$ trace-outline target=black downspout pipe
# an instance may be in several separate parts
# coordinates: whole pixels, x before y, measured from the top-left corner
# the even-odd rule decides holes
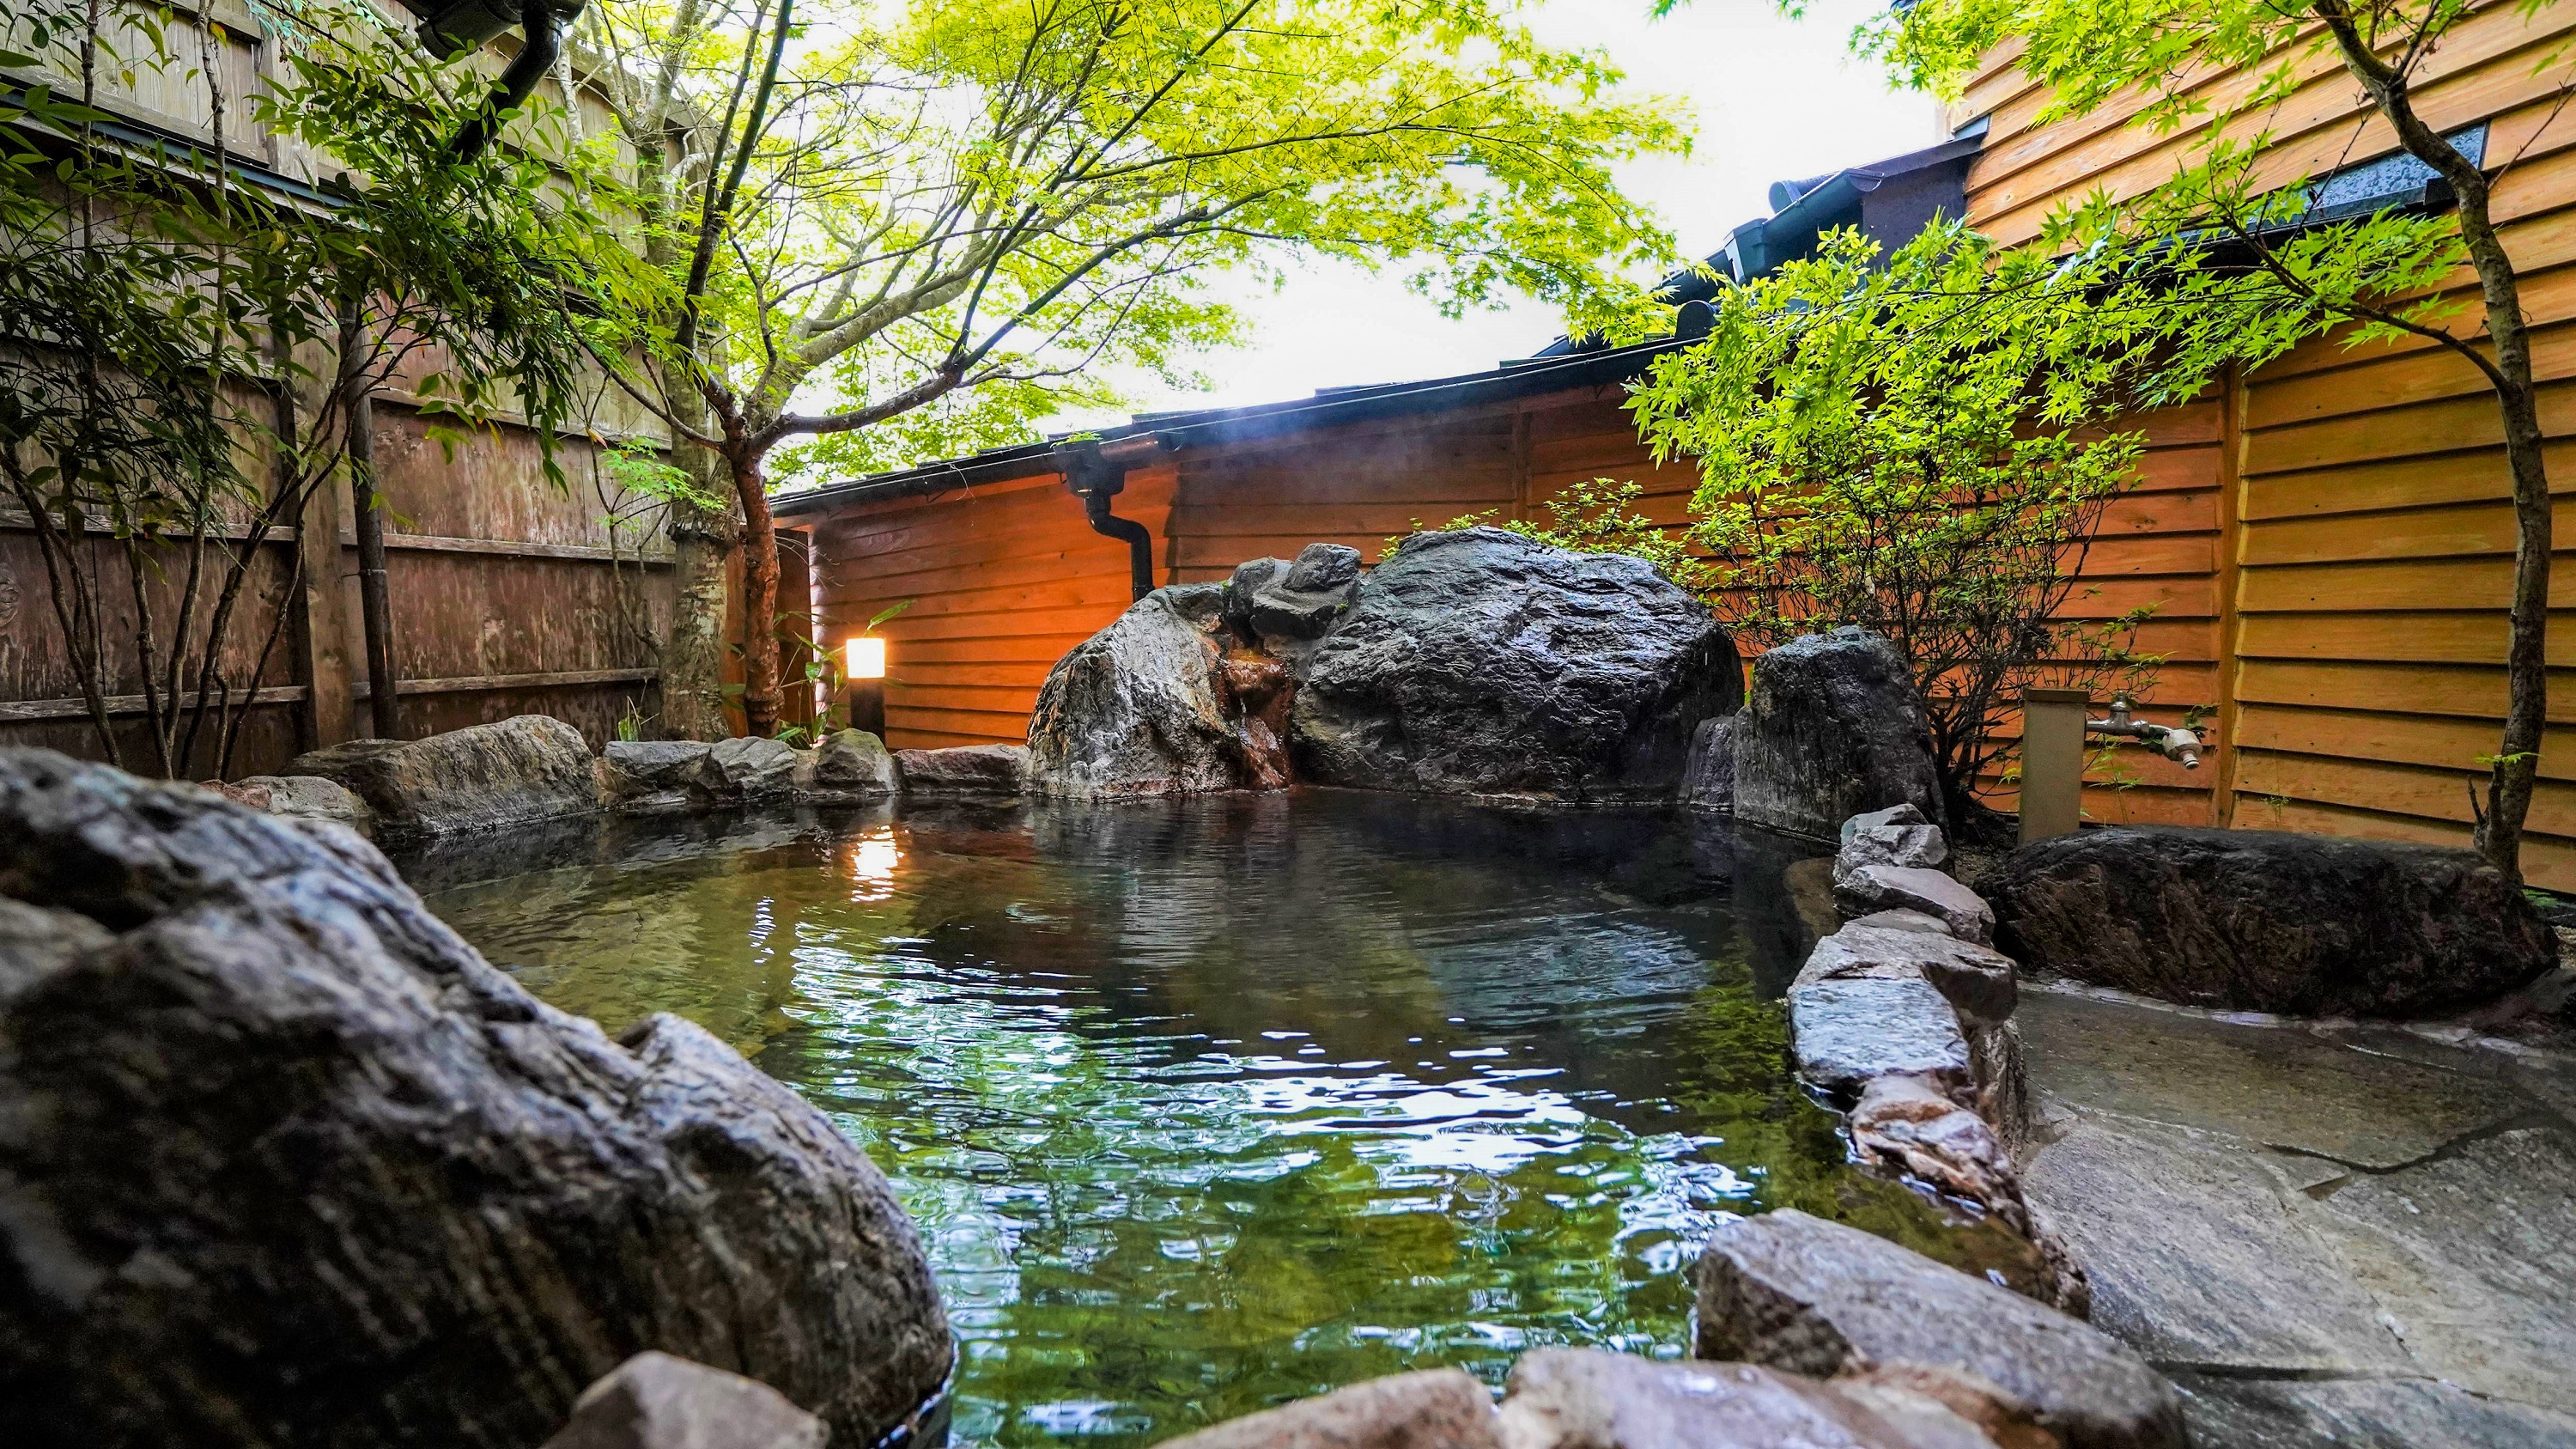
[[[455,161],[471,160],[485,148],[498,132],[501,116],[524,103],[555,64],[560,50],[559,23],[553,0],[522,0],[520,12],[525,43],[503,72],[494,91],[451,141],[448,149]]]
[[[1106,536],[1126,540],[1130,550],[1132,597],[1140,601],[1153,591],[1152,545],[1150,531],[1141,522],[1112,515],[1110,494],[1103,492],[1085,492],[1083,496],[1087,518],[1094,531]]]
[[[1141,523],[1112,514],[1112,498],[1125,487],[1126,465],[1105,458],[1097,441],[1057,445],[1054,451],[1067,487],[1083,500],[1087,521],[1096,533],[1125,541],[1130,549],[1131,598],[1141,600],[1154,590],[1151,532]]]

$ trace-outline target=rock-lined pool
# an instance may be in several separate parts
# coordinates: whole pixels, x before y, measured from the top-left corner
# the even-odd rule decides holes
[[[1805,1100],[1786,1073],[1780,869],[1796,849],[1658,813],[1535,813],[1323,791],[1103,808],[877,810],[580,842],[579,863],[442,886],[504,863],[481,847],[413,866],[439,914],[540,996],[615,1029],[647,1011],[672,1010],[707,1026],[821,1107],[889,1173],[924,1234],[962,1348],[952,1439],[963,1444],[1143,1443],[1304,1394],[1404,1369],[1458,1363],[1496,1381],[1525,1347],[1576,1343],[1670,1356],[1688,1351],[1688,1255],[1723,1216],[1794,1204],[1923,1244],[1940,1230],[1915,1197],[1846,1169],[1834,1119]]]

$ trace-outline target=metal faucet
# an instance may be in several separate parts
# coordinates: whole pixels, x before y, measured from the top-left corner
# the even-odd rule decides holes
[[[2137,739],[2147,747],[2169,759],[2179,760],[2188,769],[2197,769],[2202,742],[2194,731],[2187,728],[2164,726],[2133,717],[2131,696],[2124,692],[2116,694],[2109,718],[2085,721],[2087,733],[2114,735]]]

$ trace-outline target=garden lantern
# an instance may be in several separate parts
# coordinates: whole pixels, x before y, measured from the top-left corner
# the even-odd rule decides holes
[[[884,683],[887,667],[887,640],[879,635],[853,636],[845,642],[845,673],[849,687],[849,721],[851,727],[884,736]]]

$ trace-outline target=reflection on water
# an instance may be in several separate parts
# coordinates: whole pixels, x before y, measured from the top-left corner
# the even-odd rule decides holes
[[[617,1027],[647,1011],[673,1010],[706,1025],[822,1107],[890,1173],[925,1235],[964,1350],[954,1435],[964,1443],[1141,1442],[1376,1374],[1455,1362],[1496,1380],[1523,1347],[1569,1342],[1675,1355],[1688,1345],[1687,1254],[1723,1215],[1791,1204],[1922,1243],[1938,1230],[1914,1198],[1846,1171],[1832,1122],[1787,1081],[1776,953],[1778,848],[1639,813],[1533,814],[1332,792],[1069,810],[857,814],[766,825],[733,839],[648,838],[592,847],[586,862],[439,890],[431,904],[550,1002]]]

